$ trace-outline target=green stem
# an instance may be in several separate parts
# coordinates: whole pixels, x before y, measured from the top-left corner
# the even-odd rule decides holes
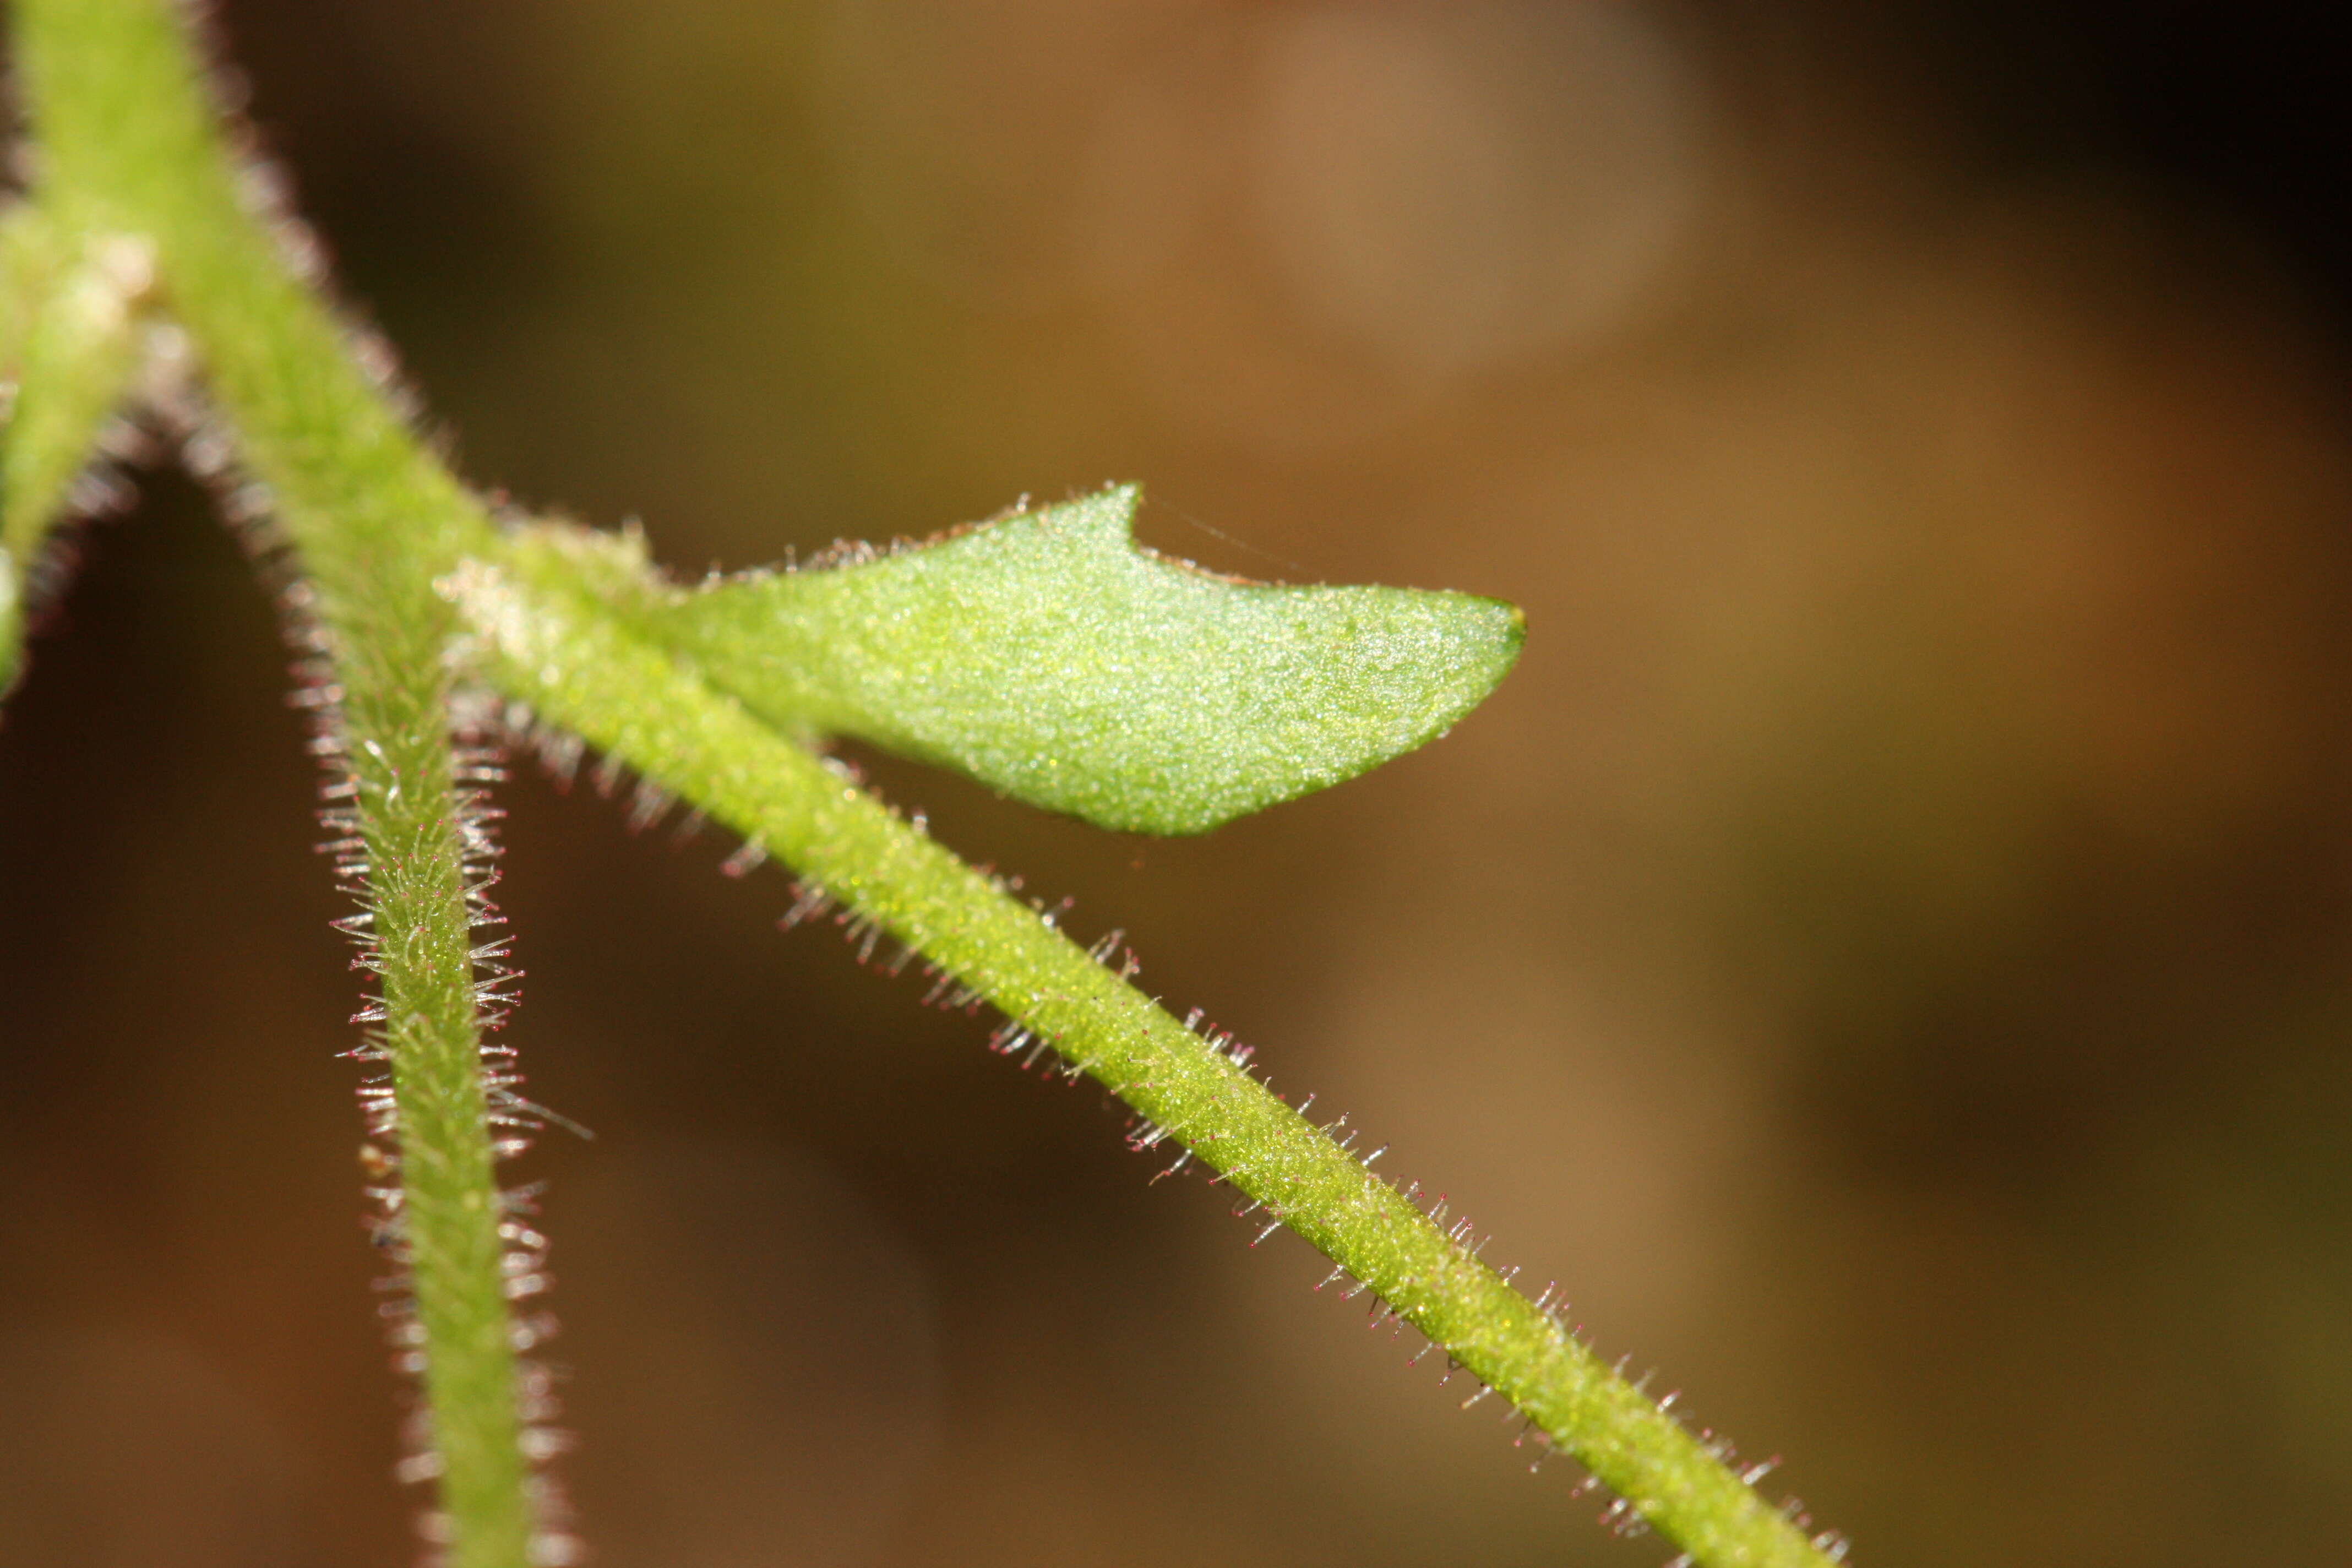
[[[1708,1565],[1824,1568],[1842,1549],[1817,1547],[1710,1450],[1476,1258],[1475,1238],[1451,1233],[1330,1137],[1066,938],[1041,916],[625,628],[584,589],[580,566],[545,541],[501,539],[471,497],[424,450],[359,369],[341,333],[240,206],[184,39],[160,0],[17,0],[18,50],[46,158],[41,200],[62,222],[152,237],[168,306],[197,341],[216,397],[312,585],[307,605],[332,661],[354,822],[367,859],[403,1152],[407,1229],[445,1501],[461,1568],[518,1568],[533,1551],[505,1308],[462,868],[468,830],[448,746],[446,658],[462,616],[478,666],[492,682],[771,850],[852,911],[907,944],[1118,1095],[1151,1125],[1373,1290],[1618,1492],[1633,1514]]]
[[[1054,923],[607,615],[586,592],[560,532],[521,534],[497,563],[469,560],[441,584],[475,634],[472,657],[491,683],[780,858],[814,889],[912,949],[1109,1089],[1157,1129],[1370,1289],[1618,1492],[1632,1513],[1706,1564],[1815,1568],[1834,1560],[1685,1429],[1476,1256],[1481,1238],[1448,1228],[1370,1170],[1366,1163],[1063,934]]]
[[[5,443],[0,443],[0,694],[6,693],[19,657],[25,600],[50,533],[67,515],[69,493],[109,414],[122,398],[136,364],[140,308],[152,282],[152,258],[141,239],[65,230],[32,204],[17,204],[0,221],[0,381],[5,381]]]
[[[402,1185],[396,1226],[422,1333],[423,1375],[452,1561],[462,1568],[521,1568],[532,1559],[534,1528],[502,1269],[504,1206],[496,1183],[479,1047],[471,913],[466,891],[468,802],[454,777],[444,654],[451,615],[429,585],[436,571],[491,536],[470,498],[415,441],[358,368],[341,331],[285,265],[272,238],[245,210],[188,43],[172,9],[155,0],[19,0],[14,9],[17,58],[41,155],[37,201],[68,229],[140,233],[153,243],[166,305],[197,342],[209,383],[305,578],[289,607],[307,621],[328,668],[320,672],[335,712],[328,740],[343,770],[329,826],[358,840],[374,940],[368,957],[381,971],[381,1043],[390,1060]]]

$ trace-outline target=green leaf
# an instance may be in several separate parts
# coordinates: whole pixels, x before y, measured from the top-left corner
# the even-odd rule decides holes
[[[1486,695],[1516,659],[1525,622],[1514,606],[1465,595],[1377,587],[1276,586],[1218,576],[1135,546],[1129,533],[1140,490],[1126,485],[1064,504],[1013,514],[924,545],[845,565],[752,574],[692,590],[640,590],[637,622],[758,715],[784,728],[858,737],[898,753],[961,770],[1009,795],[1110,828],[1189,834],[1349,778],[1440,735]]]

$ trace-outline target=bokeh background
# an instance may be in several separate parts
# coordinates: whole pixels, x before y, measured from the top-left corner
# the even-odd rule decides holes
[[[1150,484],[1149,543],[1248,575],[1463,587],[1528,606],[1528,654],[1498,695],[1443,743],[1342,788],[1190,842],[1105,837],[884,758],[861,760],[945,840],[1132,934],[1152,990],[1208,1011],[1497,1234],[1490,1256],[1561,1281],[1599,1347],[1633,1356],[1881,1565],[2342,1562],[2352,1525],[2352,423],[2346,402],[2347,56],[2307,6],[1060,0],[235,0],[219,18],[261,136],[478,482],[603,523],[639,516],[680,572],[932,529],[1121,477]],[[1530,1475],[1507,1427],[1313,1284],[1324,1270],[1286,1235],[1254,1250],[1220,1194],[1124,1152],[1100,1095],[1027,1077],[822,931],[777,932],[785,878],[717,876],[728,843],[626,833],[620,809],[523,770],[503,795],[526,1004],[509,1028],[537,1094],[598,1133],[546,1138],[518,1175],[545,1181],[583,1527],[611,1566],[1643,1564],[1668,1553],[1598,1530],[1566,1461]],[[361,1209],[346,961],[270,613],[195,489],[165,467],[141,473],[136,513],[99,524],[0,733],[0,1564],[77,1568],[396,1564],[414,1552]]]

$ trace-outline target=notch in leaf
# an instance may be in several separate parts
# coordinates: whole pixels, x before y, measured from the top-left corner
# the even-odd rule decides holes
[[[660,589],[638,600],[639,625],[761,716],[781,726],[860,738],[898,753],[958,769],[1013,797],[1114,829],[1186,835],[1346,779],[1439,736],[1491,691],[1517,658],[1525,622],[1517,607],[1469,595],[1367,586],[1281,586],[1221,577],[1136,546],[1130,533],[1140,489],[1131,485],[969,528],[921,547],[835,568],[752,574],[693,590]]]

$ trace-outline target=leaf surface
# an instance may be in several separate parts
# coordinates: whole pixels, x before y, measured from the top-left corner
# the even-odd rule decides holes
[[[640,624],[757,714],[780,726],[861,738],[893,752],[963,771],[1006,795],[1115,829],[1185,835],[1343,780],[1438,736],[1484,698],[1514,662],[1524,633],[1520,611],[1496,601],[1458,594],[1380,587],[1277,586],[1220,577],[1137,547],[1129,537],[1139,490],[1128,485],[973,527],[934,542],[855,563],[724,579],[699,589],[648,592],[639,602]]]

